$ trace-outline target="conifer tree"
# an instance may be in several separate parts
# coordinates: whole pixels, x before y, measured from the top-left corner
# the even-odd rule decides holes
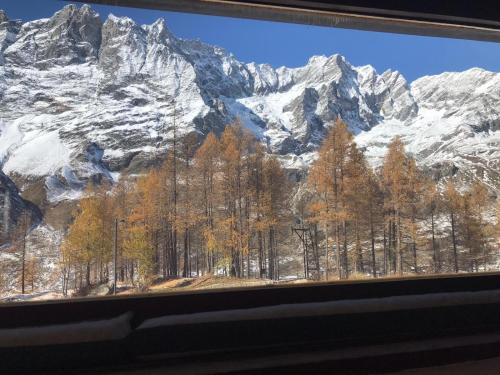
[[[308,179],[309,185],[314,187],[323,197],[322,202],[314,209],[316,218],[329,218],[332,222],[335,234],[335,242],[337,270],[337,274],[339,278],[347,278],[349,273],[347,247],[346,229],[348,212],[346,207],[345,178],[347,171],[350,153],[353,141],[353,135],[348,131],[346,123],[338,119],[330,129],[323,142],[318,153],[318,158],[313,164],[311,168],[312,177]],[[341,236],[343,236],[343,244],[341,252]]]
[[[384,159],[383,170],[383,181],[386,192],[387,203],[392,216],[392,230],[395,241],[396,271],[399,275],[403,274],[402,234],[402,213],[406,203],[407,198],[408,170],[408,159],[405,152],[403,143],[398,136],[389,145],[388,150]]]
[[[79,270],[80,276],[80,287],[84,286],[89,287],[93,281],[104,282],[107,276],[107,266],[111,260],[112,246],[112,234],[110,228],[112,228],[112,223],[110,199],[107,193],[107,187],[105,186],[98,188],[92,185],[86,190],[84,197],[80,200],[78,209],[75,214],[73,222],[69,228],[67,237],[65,238],[64,251],[74,253],[64,257],[72,260],[78,266],[75,270]],[[93,269],[94,277],[90,274]],[[82,284],[83,278],[86,285]]]
[[[24,212],[20,215],[18,220],[16,228],[13,234],[12,242],[15,251],[18,255],[20,264],[19,281],[21,288],[21,293],[25,295],[26,288],[28,259],[27,250],[27,244],[28,236],[31,226],[31,218],[28,213]]]
[[[441,272],[441,257],[436,238],[436,219],[439,212],[440,206],[440,202],[441,198],[436,183],[430,179],[426,179],[424,182],[424,191],[423,200],[425,207],[425,216],[430,217],[431,235],[431,249],[432,253],[433,269],[435,273]]]
[[[221,150],[221,170],[222,176],[221,187],[224,198],[225,214],[225,225],[229,225],[228,239],[226,244],[231,260],[230,272],[232,276],[240,277],[242,268],[242,258],[245,254],[247,245],[245,227],[244,222],[245,218],[244,205],[244,198],[246,194],[244,190],[247,185],[246,180],[249,176],[249,174],[245,167],[245,160],[248,156],[250,145],[254,140],[253,136],[238,122],[232,125],[226,126],[220,140]]]
[[[207,272],[213,272],[217,257],[217,249],[215,237],[215,223],[217,219],[217,207],[216,176],[219,165],[219,154],[220,150],[219,141],[213,132],[209,133],[200,147],[196,152],[194,158],[194,174],[197,182],[199,195],[201,202],[200,206],[201,210],[202,224],[201,234],[203,239]]]
[[[286,201],[286,195],[288,182],[284,171],[279,161],[274,157],[267,157],[264,162],[263,187],[264,192],[263,207],[263,219],[262,221],[268,232],[268,278],[274,280],[279,280],[279,257],[277,243],[277,236],[280,222],[286,217],[286,212],[287,208]]]
[[[183,234],[183,269],[182,273],[183,277],[191,277],[191,249],[193,233],[192,232],[193,227],[196,225],[198,217],[194,204],[194,191],[195,187],[193,183],[194,178],[193,161],[194,156],[198,143],[198,136],[194,133],[189,133],[181,139],[179,152],[182,163],[179,173],[180,180],[179,203],[180,212],[179,213],[179,228]]]
[[[448,216],[451,227],[451,239],[453,254],[453,268],[455,273],[458,273],[459,269],[458,260],[458,245],[457,224],[458,215],[461,209],[462,203],[462,196],[457,190],[454,183],[450,179],[447,183],[443,192],[443,198],[444,206]]]
[[[257,236],[258,265],[259,277],[264,278],[267,271],[267,264],[265,260],[264,237],[264,231],[266,226],[264,220],[265,199],[264,176],[265,154],[265,150],[263,145],[257,144],[254,152],[251,158],[250,179],[252,199],[253,201],[255,216],[253,224],[253,228],[256,232]]]
[[[26,259],[25,270],[25,282],[26,286],[30,286],[31,292],[32,293],[34,292],[36,283],[40,273],[40,264],[39,259],[38,259],[34,256],[30,256]]]
[[[362,181],[362,193],[365,198],[363,208],[365,214],[360,216],[362,220],[364,218],[367,225],[370,238],[371,268],[373,278],[377,277],[376,248],[376,240],[378,236],[378,228],[383,221],[383,196],[379,180],[374,172],[368,167],[366,167],[364,179]]]
[[[373,227],[370,228],[369,220],[372,213],[370,213],[370,207],[373,202],[372,189],[369,168],[363,154],[357,147],[355,143],[352,143],[350,148],[346,171],[344,193],[348,215],[346,216],[349,222],[351,222],[354,234],[354,248],[355,270],[360,274],[364,274],[365,270],[363,256],[362,242],[364,239],[364,233],[371,231]],[[374,252],[374,248],[372,248],[372,256]]]
[[[405,193],[406,217],[406,224],[409,232],[410,244],[413,260],[413,269],[415,273],[419,273],[417,253],[417,245],[420,241],[419,228],[419,221],[420,214],[424,207],[425,203],[424,198],[425,180],[421,172],[417,167],[415,159],[408,157],[407,170],[407,184]]]
[[[134,267],[134,260],[126,257],[124,251],[123,252],[125,242],[127,238],[127,226],[123,227],[122,224],[127,218],[129,216],[134,204],[133,193],[136,188],[136,182],[132,177],[123,174],[118,182],[114,187],[112,191],[112,219],[118,222],[117,233],[112,233],[116,240],[117,254],[117,267],[118,279],[122,281],[133,279]]]
[[[333,182],[330,173],[330,168],[327,157],[324,154],[313,163],[310,169],[308,176],[307,183],[314,193],[314,198],[310,203],[308,208],[310,213],[308,221],[324,228],[325,240],[325,246],[324,250],[325,256],[325,279],[328,279],[329,268],[328,227],[329,222],[333,221],[334,217],[331,208],[333,189]],[[337,260],[336,265],[339,279],[341,277],[340,272],[340,260],[337,252]]]
[[[461,208],[460,223],[461,230],[464,240],[464,247],[468,249],[469,263],[469,269],[473,271],[479,271],[479,260],[483,260],[485,267],[487,259],[486,252],[488,239],[487,230],[488,226],[483,219],[483,215],[488,202],[488,192],[485,186],[480,181],[474,181],[468,190],[463,196]]]

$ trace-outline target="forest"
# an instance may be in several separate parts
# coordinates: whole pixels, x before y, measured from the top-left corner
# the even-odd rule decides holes
[[[407,276],[421,274],[496,271],[500,241],[500,205],[487,187],[477,179],[464,186],[452,178],[436,181],[418,167],[415,159],[405,151],[402,140],[396,137],[390,143],[381,166],[372,168],[343,121],[337,120],[330,127],[306,176],[297,182],[283,167],[278,157],[269,153],[265,146],[238,122],[227,126],[221,135],[210,133],[203,139],[195,133],[179,136],[174,126],[167,152],[157,165],[141,175],[122,175],[117,184],[90,184],[79,202],[61,245],[59,265],[64,295],[83,291],[100,284],[117,282],[143,292],[159,280],[207,276],[279,281],[292,279],[315,280],[332,280]],[[36,260],[26,258],[26,238],[30,225],[25,219],[11,244],[21,254],[18,276],[21,290],[24,294],[36,277]]]

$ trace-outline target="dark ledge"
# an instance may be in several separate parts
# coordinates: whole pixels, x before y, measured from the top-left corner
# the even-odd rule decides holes
[[[500,42],[500,3],[493,0],[478,0],[473,2],[465,0],[456,1],[436,0],[432,1],[356,0],[331,1],[323,0],[188,0],[86,0],[85,3],[90,3],[154,9],[215,15],[327,26],[375,31],[413,34]]]

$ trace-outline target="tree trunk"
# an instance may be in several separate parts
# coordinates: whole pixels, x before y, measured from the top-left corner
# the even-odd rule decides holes
[[[417,254],[417,243],[416,245],[417,237],[417,229],[415,229],[416,227],[415,212],[413,212],[412,215],[412,224],[414,228],[414,234],[412,240],[413,240],[412,247],[413,255],[414,271],[417,275],[418,273]]]
[[[88,288],[91,284],[90,280],[91,268],[89,261],[86,265],[86,285]]]
[[[343,257],[344,265],[345,279],[349,279],[349,264],[348,257],[347,238],[347,225],[345,219],[343,222]]]
[[[231,261],[230,276],[234,277],[238,277],[237,276],[238,263],[239,263],[237,255],[237,250],[233,247],[231,247]]]
[[[454,269],[455,273],[458,273],[458,260],[457,247],[455,231],[455,216],[453,212],[451,214],[451,225],[452,243],[453,247],[454,263]]]
[[[383,272],[385,276],[386,276],[388,272],[387,268],[388,264],[387,265],[388,260],[387,247],[386,228],[385,224],[384,222],[383,235]]]
[[[329,266],[329,260],[328,237],[328,225],[329,224],[325,223],[325,280],[328,281],[329,276],[328,272]]]
[[[359,230],[359,225],[357,221],[355,223],[356,249],[356,272],[360,272],[358,273],[364,274],[364,266],[363,261],[361,244]]]
[[[274,250],[274,240],[273,236],[274,236],[273,228],[271,227],[269,230],[269,236],[268,257],[268,263],[269,269],[268,278],[272,280],[274,280],[275,274]]]
[[[376,264],[375,243],[375,235],[374,230],[373,215],[370,208],[370,229],[371,245],[372,275],[375,279],[377,276]],[[384,235],[385,237],[385,232]]]
[[[259,249],[258,258],[260,278],[264,278],[265,276],[266,271],[264,263],[264,257],[263,240],[263,236],[262,231],[258,230],[258,245]]]
[[[339,280],[343,279],[342,278],[342,274],[340,255],[340,226],[338,222],[336,224],[335,236],[336,246],[336,257],[337,275]]]
[[[279,259],[278,247],[277,245],[276,234],[273,229],[273,237],[275,242],[274,245],[274,250],[275,268],[275,280],[279,280],[280,276]]]
[[[403,275],[403,261],[401,243],[401,225],[399,213],[399,209],[396,209],[396,214],[395,212],[396,218],[396,247],[397,267],[397,271],[400,277],[401,276]]]
[[[172,253],[170,258],[171,262],[170,276],[177,277],[178,275],[177,252],[177,231],[175,228],[172,235],[172,244],[171,249]]]
[[[170,229],[165,226],[164,241],[163,252],[162,273],[163,278],[166,278],[168,273],[169,265],[168,266],[169,262],[170,234],[171,234]]]
[[[314,224],[314,241],[313,248],[315,261],[315,265],[317,270],[316,280],[320,280],[320,265],[319,248],[318,231],[317,224]]]
[[[199,246],[197,246],[196,249],[196,274],[198,278],[200,276],[199,259]]]
[[[432,241],[433,260],[434,264],[434,271],[435,273],[439,273],[441,269],[440,258],[436,244],[435,237],[435,229],[434,214],[434,210],[431,210],[431,221]]]
[[[413,242],[412,247],[413,251],[414,265],[414,271],[417,275],[418,273],[417,254],[417,251],[416,242]]]
[[[25,278],[26,258],[26,229],[25,229],[23,234],[22,251],[21,261],[22,263],[22,273],[21,278],[22,290],[22,294],[25,294]]]
[[[303,249],[303,259],[304,275],[304,279],[308,279],[308,261],[307,257],[308,257],[307,243],[307,239],[305,231],[303,233],[303,243],[302,241]]]
[[[190,277],[189,272],[189,260],[188,241],[188,230],[186,227],[184,230],[184,247],[183,262],[184,260],[183,269],[183,277],[185,278]]]
[[[177,251],[177,197],[178,199],[177,187],[177,147],[176,119],[175,108],[174,106],[174,126],[173,130],[174,132],[172,153],[173,151],[173,215],[173,219],[172,226],[173,226],[171,254],[170,261],[171,261],[170,270],[170,276],[178,277]]]
[[[393,222],[392,217],[391,217],[388,224],[388,273],[392,273],[395,272],[394,263],[393,256],[394,258],[394,226]]]

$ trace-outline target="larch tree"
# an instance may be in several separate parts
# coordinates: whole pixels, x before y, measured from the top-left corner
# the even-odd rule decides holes
[[[114,187],[112,191],[112,219],[118,223],[117,228],[115,228],[118,232],[113,234],[117,249],[117,268],[118,278],[120,281],[131,280],[134,274],[134,260],[126,257],[123,251],[126,238],[126,227],[121,226],[126,220],[129,215],[133,205],[133,200],[131,198],[136,187],[135,180],[129,176],[123,174],[118,182]]]
[[[431,235],[430,242],[432,254],[433,271],[437,273],[441,272],[442,262],[439,247],[436,238],[436,223],[441,207],[441,195],[435,182],[432,179],[428,178],[424,179],[423,194],[424,211],[426,217],[430,218],[430,225]]]
[[[79,287],[85,286],[89,287],[93,281],[104,282],[108,275],[108,271],[107,267],[111,259],[112,249],[112,221],[110,199],[107,192],[106,185],[98,188],[90,184],[79,204],[79,207],[74,216],[73,222],[70,226],[63,245],[66,252],[72,252],[73,254],[64,256],[66,259],[70,259],[75,262],[75,272],[80,273],[80,282]],[[94,276],[90,275],[92,270],[94,271]]]
[[[207,272],[213,273],[217,257],[217,244],[215,238],[215,225],[217,214],[217,205],[216,178],[219,165],[220,148],[219,141],[213,132],[208,134],[203,143],[196,152],[194,156],[194,176],[198,187],[197,191],[199,199],[201,203],[199,207],[201,211],[200,217],[202,218],[201,229],[203,241],[203,249],[205,256],[205,261]]]
[[[329,223],[335,219],[332,203],[333,203],[334,187],[329,161],[324,149],[319,158],[314,162],[309,171],[307,179],[307,185],[314,193],[314,197],[309,204],[308,209],[310,213],[308,220],[316,225],[322,225],[325,237],[324,245],[325,261],[325,279],[328,280],[329,276],[329,243],[328,239],[329,235]],[[340,255],[337,247],[336,258],[336,267],[339,280],[341,278],[340,267]]]
[[[363,232],[368,234],[369,238],[370,253],[371,273],[374,278],[377,277],[376,246],[378,229],[383,220],[383,197],[379,179],[372,169],[367,165],[366,161],[362,157],[360,168],[361,173],[359,177],[358,184],[354,186],[352,191],[356,197],[357,202],[355,214],[357,222],[362,225],[362,230],[360,235],[359,230],[359,226],[357,234],[362,236]],[[364,272],[364,269],[357,270]]]
[[[178,217],[179,183],[179,170],[181,162],[180,158],[179,141],[179,137],[177,125],[177,112],[175,106],[172,124],[167,130],[170,134],[168,143],[169,147],[163,167],[165,172],[161,175],[166,179],[163,181],[164,191],[166,194],[166,201],[161,203],[167,206],[165,209],[168,217],[164,224],[169,232],[165,239],[167,241],[165,255],[166,253],[167,271],[168,277],[177,277],[179,272],[178,265],[178,229],[181,223]]]
[[[32,225],[30,216],[27,212],[23,212],[20,216],[17,223],[15,230],[12,236],[12,242],[14,250],[18,255],[19,261],[19,281],[21,288],[21,293],[25,294],[26,289],[27,267],[28,259],[27,250],[28,235],[30,231]]]
[[[224,205],[225,225],[229,226],[228,238],[226,244],[231,260],[230,272],[232,276],[240,277],[242,269],[242,258],[245,254],[247,246],[247,240],[246,226],[244,222],[246,216],[244,210],[245,206],[244,201],[246,194],[245,190],[248,185],[245,180],[250,177],[246,167],[245,159],[249,156],[250,144],[255,141],[248,130],[244,129],[238,121],[234,124],[226,126],[220,140],[221,152],[221,172],[222,176],[221,187],[224,198]]]
[[[344,192],[348,214],[347,218],[351,225],[354,236],[354,268],[356,272],[362,275],[365,273],[365,266],[363,256],[363,248],[362,244],[366,237],[365,233],[369,233],[369,237],[371,244],[372,275],[376,268],[374,263],[375,255],[375,235],[374,230],[375,221],[376,187],[376,181],[370,169],[362,152],[358,149],[356,144],[352,142],[349,154],[349,159],[347,163]]]
[[[473,271],[479,271],[479,260],[483,260],[484,267],[486,267],[487,258],[488,230],[488,225],[483,219],[484,212],[487,206],[488,200],[488,192],[486,187],[480,182],[476,180],[465,193],[462,200],[460,220],[460,226],[464,241],[464,247],[468,249],[469,265],[469,269]]]
[[[405,192],[405,222],[409,236],[409,246],[411,250],[413,261],[413,271],[418,274],[419,270],[417,252],[417,247],[421,240],[419,232],[420,226],[418,222],[425,204],[424,196],[425,182],[424,176],[417,166],[415,159],[408,157],[407,168],[407,180]]]
[[[264,146],[257,143],[254,154],[251,157],[252,166],[250,172],[250,179],[252,199],[254,207],[254,220],[252,226],[257,235],[257,243],[258,269],[259,275],[262,279],[266,276],[267,268],[264,245],[264,231],[266,226],[264,220],[265,199],[264,178],[265,152]]]
[[[316,208],[316,217],[330,218],[335,235],[335,244],[337,264],[337,273],[339,278],[347,278],[349,274],[347,247],[347,211],[345,195],[345,176],[346,176],[353,138],[346,125],[342,120],[338,119],[330,129],[322,143],[318,153],[318,158],[313,164],[311,168],[313,175],[308,181],[315,189],[323,195],[323,203]],[[342,252],[341,249],[341,237],[343,237]],[[326,196],[328,199],[328,203],[324,204]],[[314,181],[314,177],[318,177],[318,182]]]
[[[151,171],[150,173],[138,179],[135,190],[129,195],[130,204],[131,208],[125,219],[126,228],[124,243],[124,254],[128,259],[132,260],[132,267],[135,267],[137,271],[135,274],[137,278],[139,289],[145,289],[150,285],[156,276],[158,269],[156,266],[158,260],[157,239],[156,233],[160,225],[158,220],[159,214],[159,206],[156,198],[159,191],[160,181],[160,175],[155,171]]]
[[[191,267],[191,249],[193,233],[193,228],[197,223],[198,216],[194,204],[194,193],[195,187],[193,183],[194,177],[193,159],[195,154],[198,143],[198,136],[194,133],[189,133],[181,139],[179,152],[182,163],[179,173],[181,190],[179,192],[179,206],[180,210],[179,217],[179,228],[183,235],[183,269],[182,273],[183,277],[191,277],[192,270]],[[198,257],[196,257],[196,270],[198,267]]]
[[[458,273],[459,269],[458,256],[458,235],[457,231],[458,221],[458,216],[460,212],[461,208],[463,204],[463,197],[457,189],[453,181],[449,180],[446,184],[443,193],[443,198],[444,208],[449,218],[449,222],[451,227],[451,232],[450,230],[453,255],[453,268],[455,273]]]
[[[24,277],[26,286],[30,286],[31,292],[33,293],[35,289],[35,285],[40,275],[41,269],[39,260],[36,256],[32,255],[25,260],[25,270]]]
[[[386,202],[389,208],[390,215],[392,216],[390,223],[393,232],[392,234],[395,240],[395,246],[394,247],[396,259],[396,271],[399,275],[403,274],[402,232],[402,214],[407,200],[408,168],[408,158],[405,152],[403,143],[399,137],[395,137],[389,145],[388,150],[385,156],[382,169],[383,179],[383,184],[386,191]]]
[[[263,187],[264,194],[263,205],[263,219],[262,221],[268,232],[268,278],[274,280],[279,280],[279,260],[277,235],[279,230],[279,225],[286,216],[287,204],[286,199],[286,195],[288,183],[286,175],[279,161],[274,157],[269,157],[264,160]]]

